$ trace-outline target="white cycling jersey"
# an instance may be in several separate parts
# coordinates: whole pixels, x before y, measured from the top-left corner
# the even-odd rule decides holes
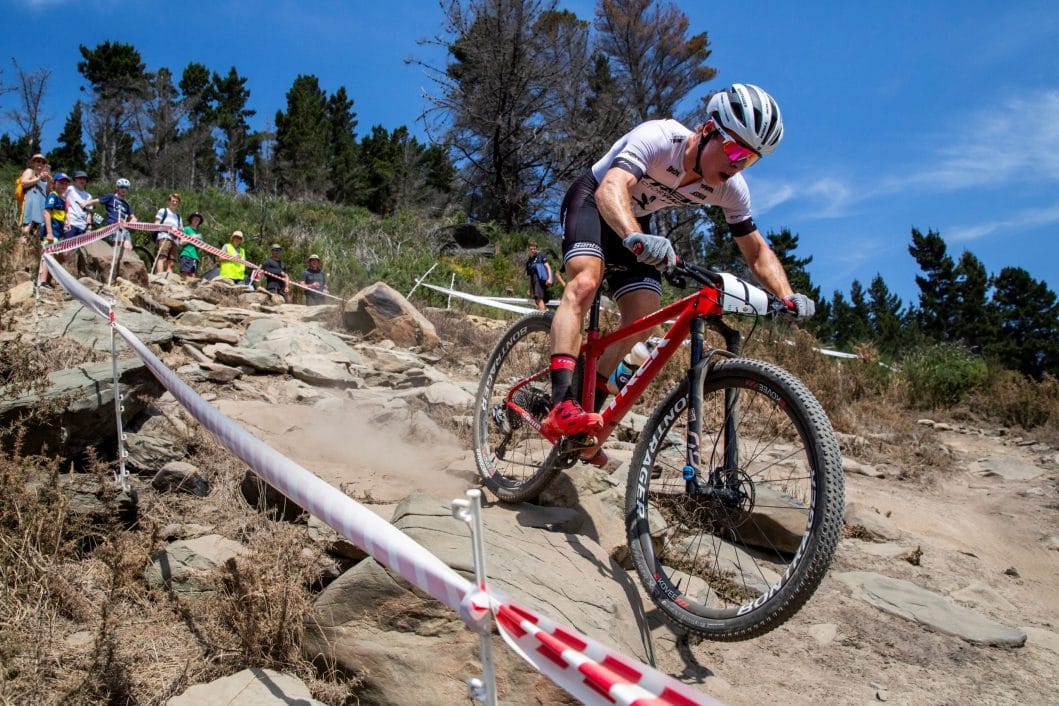
[[[678,186],[684,177],[683,158],[687,141],[694,133],[676,120],[664,119],[644,122],[618,140],[603,158],[593,165],[592,172],[597,182],[601,182],[607,171],[616,166],[624,167],[639,178],[631,190],[633,215],[638,218],[669,206],[716,205],[721,207],[729,224],[740,223],[751,219],[751,200],[748,186],[742,174],[738,173],[717,187],[712,187],[697,179],[684,186]]]

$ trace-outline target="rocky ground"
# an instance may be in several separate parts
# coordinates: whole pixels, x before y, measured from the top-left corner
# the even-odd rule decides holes
[[[558,619],[659,668],[727,703],[1055,703],[1059,660],[1059,450],[991,430],[957,429],[923,419],[921,430],[954,470],[927,479],[899,480],[899,468],[861,463],[888,442],[870,435],[842,435],[846,472],[847,526],[832,570],[808,605],[786,624],[764,637],[741,643],[688,642],[667,627],[640,590],[635,574],[623,568],[622,501],[632,430],[607,446],[613,461],[607,471],[580,465],[561,477],[536,506],[487,505],[485,517],[490,577],[501,589]],[[437,330],[416,311],[400,308],[400,296],[378,287],[343,307],[296,308],[241,289],[130,275],[119,283],[120,320],[156,347],[163,359],[223,412],[260,438],[406,531],[459,570],[472,566],[465,527],[450,518],[446,504],[477,484],[466,425],[483,354],[447,330],[488,341],[504,324],[471,317]],[[289,514],[311,541],[344,562],[318,596],[303,648],[308,655],[325,654],[363,679],[362,703],[462,702],[466,677],[475,675],[476,639],[445,609],[409,591],[371,560],[295,510]],[[161,395],[141,410],[130,407],[129,462],[142,493],[188,488],[208,499],[211,480],[188,463],[178,434],[199,434],[169,395]],[[194,596],[202,573],[247,550],[238,536],[220,536],[191,515],[145,571],[145,579]],[[45,292],[36,325],[24,284],[8,293],[19,322],[13,335],[61,339],[101,352],[110,350],[106,326],[60,292]],[[556,703],[565,698],[497,641],[502,703]],[[101,387],[111,370],[104,354],[96,370],[63,382],[98,406],[63,422],[85,436],[104,434],[113,410]],[[231,688],[248,692],[243,681],[185,694],[181,703],[210,703]],[[148,399],[159,393],[133,361],[122,378]],[[77,439],[42,431],[41,443],[63,443],[67,454],[77,451]],[[276,686],[279,675],[251,675],[293,698],[309,698]],[[0,418],[34,401],[29,398],[0,404]]]

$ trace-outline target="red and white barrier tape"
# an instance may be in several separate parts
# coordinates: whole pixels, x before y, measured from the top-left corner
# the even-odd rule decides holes
[[[70,238],[62,239],[50,245],[45,246],[41,251],[45,254],[56,254],[68,252],[77,249],[108,236],[119,228],[116,223],[101,229],[87,232],[78,236]]]
[[[411,538],[351,498],[247,432],[196,393],[152,353],[143,342],[117,321],[112,307],[66,272],[50,254],[44,256],[61,285],[73,296],[104,318],[146,364],[152,373],[200,424],[263,479],[398,575],[458,613],[471,628],[481,633],[485,614],[491,610],[506,642],[521,656],[572,695],[588,704],[671,705],[717,704],[713,699],[650,667],[629,658],[500,595],[469,582]]]

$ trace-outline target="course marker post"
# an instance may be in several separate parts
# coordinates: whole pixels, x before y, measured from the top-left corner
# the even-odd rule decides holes
[[[454,517],[468,524],[471,530],[472,552],[475,571],[475,581],[478,593],[465,599],[465,606],[473,616],[473,625],[479,633],[483,679],[473,677],[467,680],[469,698],[484,703],[488,706],[496,706],[496,690],[495,671],[491,640],[490,610],[486,585],[486,572],[483,531],[481,517],[481,491],[477,489],[466,490],[467,499],[453,499],[452,504],[452,513]]]

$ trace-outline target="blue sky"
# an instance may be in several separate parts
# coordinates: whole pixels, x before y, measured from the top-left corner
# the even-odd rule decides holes
[[[800,236],[799,254],[815,257],[809,271],[826,296],[858,279],[866,286],[878,271],[905,303],[915,300],[917,266],[907,251],[911,227],[939,229],[955,259],[965,248],[979,257],[991,272],[1015,265],[1059,288],[1059,2],[1039,1],[934,0],[844,3],[759,1],[746,6],[682,0],[693,32],[708,31],[718,76],[703,92],[737,81],[758,83],[776,96],[783,110],[787,132],[781,149],[746,173],[754,198],[756,220],[763,231],[787,227]],[[344,84],[355,103],[362,133],[379,123],[391,129],[403,124],[423,136],[415,120],[426,105],[422,95],[431,84],[420,68],[404,63],[410,56],[439,61],[439,51],[416,43],[441,31],[441,11],[433,0],[278,2],[156,2],[0,0],[5,26],[0,51],[4,82],[12,80],[11,56],[25,68],[51,67],[44,146],[50,150],[83,81],[76,70],[79,43],[92,47],[108,39],[134,44],[150,70],[165,66],[177,73],[195,60],[222,74],[233,64],[249,81],[255,128],[271,123],[296,75],[315,74],[329,93]],[[559,5],[590,19],[595,3],[591,0],[562,0]],[[5,111],[13,106],[9,95],[1,100]],[[0,131],[12,128],[0,118]]]

